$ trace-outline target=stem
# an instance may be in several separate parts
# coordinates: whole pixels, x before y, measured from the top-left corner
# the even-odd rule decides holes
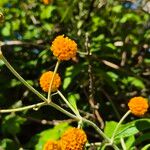
[[[0,57],[1,59],[5,64],[10,71],[24,84],[28,89],[34,93],[45,102],[48,102],[46,98],[35,89],[24,80],[15,70],[9,63],[5,57],[3,56],[1,52],[0,53]]]
[[[121,145],[123,149],[123,150],[127,150],[126,147],[123,137],[122,139],[121,137],[120,142],[121,140]]]
[[[86,147],[95,146],[97,147],[101,146],[102,143],[100,142],[96,142],[94,143],[88,143],[85,145]]]
[[[60,62],[60,60],[58,60],[55,67],[52,78],[50,82],[48,94],[48,98],[46,99],[48,99],[48,103],[50,103],[51,99],[51,92],[52,86],[54,79],[54,77],[57,72]]]
[[[108,145],[110,145],[116,150],[120,150],[111,140],[108,136],[107,138],[107,134],[106,136],[105,134],[96,124],[91,121],[84,118],[83,117],[83,122],[87,123],[93,127],[106,141],[107,143],[108,141]]]
[[[76,119],[78,121],[81,119],[71,113],[62,108],[58,105],[52,102],[51,101],[48,105],[52,106],[53,107],[59,111],[74,119]]]
[[[111,142],[111,141],[104,133],[96,124],[91,121],[84,118],[83,117],[83,122],[84,122],[92,126],[104,139],[106,139],[107,142]]]
[[[81,117],[78,111],[76,111],[76,110],[68,101],[64,96],[58,89],[57,92],[64,101],[69,107],[76,115],[77,116],[80,118]]]
[[[125,113],[125,114],[118,123],[114,131],[111,139],[111,140],[113,144],[114,138],[115,136],[119,127],[130,113],[132,112],[130,110]]]
[[[46,103],[44,102],[40,102],[42,103],[39,103],[27,106],[19,108],[9,109],[4,109],[0,110],[0,113],[5,113],[16,112],[30,109],[37,107],[44,106],[42,105],[46,105]]]

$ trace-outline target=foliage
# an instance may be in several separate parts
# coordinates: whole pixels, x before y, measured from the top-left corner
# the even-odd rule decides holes
[[[45,5],[42,1],[34,0],[12,0],[14,1],[4,0],[0,2],[0,10],[4,16],[4,21],[0,21],[0,41],[4,42],[2,49],[3,53],[12,65],[30,85],[34,86],[39,91],[46,96],[39,86],[39,79],[42,73],[48,70],[53,70],[56,59],[49,50],[52,40],[58,35],[64,34],[75,40],[78,45],[78,53],[76,58],[71,61],[61,63],[58,71],[62,77],[62,85],[61,90],[75,109],[78,107],[82,115],[92,120],[100,126],[101,122],[94,112],[97,110],[104,121],[107,121],[104,131],[110,138],[117,123],[111,120],[119,121],[120,117],[128,110],[127,103],[131,97],[139,95],[149,98],[150,93],[149,89],[150,85],[149,77],[150,73],[150,47],[149,43],[150,35],[150,14],[143,10],[143,5],[138,6],[136,3],[130,3],[130,5],[122,1],[110,0],[104,5],[101,0],[89,0],[88,2],[85,0],[54,0],[49,5]],[[50,134],[55,138],[61,137],[58,133],[58,129],[65,130],[69,124],[63,124],[53,127],[55,120],[67,120],[66,116],[49,106],[44,106],[33,110],[25,110],[21,112],[8,114],[1,114],[0,121],[1,126],[0,143],[0,148],[6,149],[16,150],[20,147],[26,148],[34,148],[38,150],[38,145],[52,136],[46,136]],[[12,108],[16,108],[40,102],[39,98],[22,85],[8,70],[2,61],[0,61],[0,109]],[[118,138],[124,137],[128,149],[134,146],[144,150],[148,148],[149,132],[149,113],[147,113],[146,119],[141,119],[131,116],[127,118],[128,123],[121,125],[116,136],[115,142],[118,143]],[[85,124],[85,130],[87,131],[89,142],[98,141],[100,140],[90,127]],[[58,96],[52,99],[60,106],[65,106]],[[90,97],[92,95],[94,107],[91,103]],[[89,82],[92,77],[92,85],[89,86]],[[76,125],[73,120],[70,125]],[[137,8],[132,9],[134,4]],[[44,125],[43,120],[47,122]]]

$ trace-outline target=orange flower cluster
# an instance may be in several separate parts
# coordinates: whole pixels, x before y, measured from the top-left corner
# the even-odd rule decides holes
[[[142,116],[147,112],[148,108],[149,107],[148,102],[145,98],[141,97],[135,97],[131,99],[130,100],[128,104],[129,108],[131,111],[131,113],[135,115],[136,116]]]
[[[49,140],[44,146],[43,150],[61,150],[59,146],[59,142],[57,141],[53,141]]]
[[[74,58],[76,56],[77,48],[77,44],[72,40],[67,37],[64,37],[64,35],[59,35],[61,36],[57,36],[52,43],[51,49],[53,53],[53,55],[57,57],[58,60],[68,60]]]
[[[65,132],[61,138],[60,145],[61,143],[61,150],[83,150],[84,148],[84,146],[87,141],[87,137],[84,131],[80,129],[76,128],[71,128],[69,129]]]
[[[47,5],[53,2],[51,1],[53,0],[43,0],[43,3]]]
[[[43,91],[48,92],[49,90],[50,83],[52,79],[54,73],[52,71],[48,71],[48,72],[43,73],[40,78],[40,85],[43,90]],[[58,91],[57,90],[59,87],[61,83],[61,79],[58,73],[56,73],[54,77],[51,89],[52,92]]]
[[[45,149],[42,150],[52,150],[51,148],[54,148],[52,149],[55,150],[83,150],[84,148],[84,146],[87,141],[87,137],[85,133],[82,129],[74,128],[69,128],[62,136],[60,140],[58,141],[52,142],[48,141],[44,146]],[[54,149],[55,146],[56,149]]]

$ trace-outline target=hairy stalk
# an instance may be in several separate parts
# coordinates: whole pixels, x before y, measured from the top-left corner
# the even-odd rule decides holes
[[[60,62],[60,60],[58,60],[55,66],[55,67],[52,78],[50,82],[48,94],[48,98],[46,99],[48,99],[48,103],[52,102],[51,101],[51,90],[54,78],[54,77],[57,72]]]
[[[100,142],[96,142],[94,143],[88,143],[84,146],[89,147],[94,146],[98,147],[101,146],[102,143]]]
[[[132,112],[130,110],[125,113],[125,114],[118,123],[114,131],[112,136],[111,141],[113,144],[114,138],[115,136],[119,128],[119,127],[130,113]]]
[[[109,144],[111,141],[104,133],[96,124],[91,121],[84,118],[83,117],[83,122],[84,122],[92,126],[93,126],[93,128],[106,140]]]
[[[57,91],[57,92],[60,96],[62,99],[68,106],[76,115],[77,116],[80,118],[81,117],[79,113],[68,101],[62,93],[58,90]]]
[[[18,108],[10,109],[2,109],[1,108],[0,113],[5,113],[16,112],[30,109],[40,107],[47,104],[45,103],[47,102],[42,102],[40,103],[39,103],[31,105]]]
[[[119,148],[113,143],[109,137],[108,138],[106,134],[105,136],[105,134],[96,124],[91,121],[84,118],[83,117],[83,122],[84,122],[92,126],[106,141],[108,146],[109,145],[112,146],[115,150],[119,150]]]

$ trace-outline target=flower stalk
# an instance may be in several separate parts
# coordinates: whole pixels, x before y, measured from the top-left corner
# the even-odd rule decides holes
[[[113,143],[115,136],[120,126],[127,117],[131,112],[129,109],[125,114],[120,120],[117,125],[114,131],[112,136],[111,141]]]
[[[55,75],[57,72],[60,62],[60,60],[58,60],[55,67],[52,78],[50,82],[48,94],[48,98],[46,99],[48,99],[48,103],[52,102],[51,101],[51,92],[52,86],[54,79]]]

